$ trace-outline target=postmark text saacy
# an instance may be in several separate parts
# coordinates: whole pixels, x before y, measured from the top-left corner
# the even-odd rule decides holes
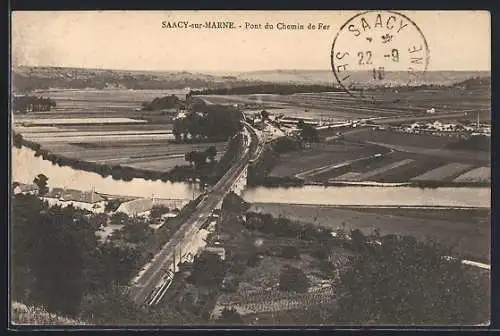
[[[414,21],[400,13],[389,11],[367,11],[356,15],[347,21],[340,29],[334,39],[331,52],[331,63],[334,74],[339,84],[350,93],[364,99],[371,99],[362,93],[354,93],[352,88],[358,84],[377,86],[381,84],[390,85],[392,76],[397,72],[404,73],[407,85],[411,85],[418,77],[426,71],[429,63],[430,54],[428,45],[423,33]]]

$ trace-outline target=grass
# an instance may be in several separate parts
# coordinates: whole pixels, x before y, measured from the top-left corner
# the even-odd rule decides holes
[[[431,157],[421,157],[409,164],[400,166],[389,170],[377,175],[370,178],[372,181],[388,183],[391,182],[398,183],[403,182],[407,182],[413,177],[417,176],[440,166],[444,164],[443,160],[439,158]]]
[[[375,228],[379,229],[381,234],[396,234],[411,235],[421,239],[428,237],[436,239],[446,245],[451,246],[456,245],[456,251],[461,254],[472,256],[478,260],[488,261],[490,257],[490,214],[488,210],[476,209],[465,210],[443,209],[364,209],[306,205],[292,205],[263,203],[253,204],[251,210],[271,214],[276,217],[281,216],[299,221],[312,223],[331,228],[341,228],[345,225],[346,230],[359,229],[369,235]]]
[[[455,182],[490,182],[491,180],[491,168],[489,167],[479,167],[477,168],[469,171],[461,175],[454,179]]]
[[[343,162],[374,154],[379,151],[373,147],[364,147],[356,145],[317,143],[319,144],[311,144],[311,148],[296,151],[281,155],[272,171],[269,175],[279,177],[292,176],[301,172],[325,166]]]
[[[442,181],[453,180],[453,178],[468,170],[473,167],[471,165],[453,162],[439,167],[422,174],[411,179],[413,181]]]
[[[346,139],[352,141],[366,142],[367,141],[377,142],[401,146],[407,146],[436,149],[439,148],[444,148],[455,142],[460,140],[454,138],[437,136],[414,134],[398,133],[387,130],[368,129],[368,128],[362,132],[358,132],[344,135]]]
[[[86,325],[86,322],[78,321],[70,318],[47,312],[45,309],[39,307],[29,306],[16,302],[12,302],[11,318],[11,322],[15,325],[69,325],[73,326],[82,325]]]

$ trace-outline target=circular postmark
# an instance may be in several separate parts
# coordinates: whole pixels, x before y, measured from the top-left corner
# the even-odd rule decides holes
[[[331,52],[331,65],[336,80],[343,89],[352,96],[361,100],[376,102],[392,100],[398,100],[396,89],[389,93],[383,90],[376,90],[382,87],[398,87],[415,85],[428,68],[430,54],[427,42],[421,30],[413,21],[403,14],[392,11],[366,11],[356,15],[343,24],[334,39]]]

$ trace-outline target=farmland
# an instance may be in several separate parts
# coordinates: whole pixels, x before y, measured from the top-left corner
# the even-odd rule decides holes
[[[319,250],[317,244],[313,241],[303,240],[296,238],[268,234],[254,230],[250,230],[241,222],[226,214],[219,228],[218,241],[222,243],[228,254],[227,262],[230,266],[226,276],[234,285],[233,290],[224,290],[218,297],[212,314],[216,318],[224,307],[235,308],[240,314],[250,316],[264,312],[277,313],[286,310],[307,308],[322,303],[330,304],[336,299],[335,284],[338,279],[331,269],[321,269],[321,259],[314,254]],[[307,291],[300,293],[280,290],[279,285],[281,272],[288,266],[302,271],[309,281],[309,287]],[[329,264],[338,271],[346,263],[353,252],[340,246],[336,246],[330,255],[323,246]],[[295,247],[299,254],[292,258],[283,254],[288,247]]]
[[[436,110],[436,118],[443,114],[455,112],[465,112],[484,111],[486,117],[491,109],[491,92],[490,84],[486,81],[472,79],[449,87],[411,88],[401,88],[370,90],[364,91],[365,95],[374,97],[378,102],[365,102],[355,98],[344,92],[298,93],[289,95],[267,94],[227,95],[207,95],[203,97],[218,103],[257,103],[262,104],[268,108],[281,108],[286,116],[299,113],[303,116],[317,118],[325,117],[330,118],[351,119],[373,117],[393,117],[411,114],[421,114],[433,106]],[[329,114],[324,113],[329,110]]]
[[[365,208],[345,207],[341,208],[324,206],[260,203],[255,203],[250,210],[265,213],[269,213],[276,217],[282,216],[294,220],[311,223],[335,229],[343,227],[347,230],[360,229],[366,234],[371,234],[375,229],[379,229],[381,235],[392,234],[411,235],[419,239],[432,238],[448,246],[456,245],[456,252],[476,260],[488,262],[490,257],[490,211],[485,209],[435,209],[385,208]]]
[[[460,175],[480,167],[490,166],[490,152],[481,145],[461,143],[458,137],[426,134],[409,134],[367,127],[354,129],[340,125],[354,120],[371,119],[372,124],[383,123],[391,124],[417,121],[431,123],[440,119],[459,124],[475,124],[477,119],[487,125],[491,119],[491,92],[489,78],[473,78],[446,87],[430,86],[419,88],[393,88],[366,90],[365,94],[374,96],[377,102],[360,101],[345,92],[323,92],[286,94],[266,94],[204,95],[200,97],[212,103],[249,105],[253,103],[275,116],[281,115],[285,118],[299,118],[326,123],[335,127],[329,130],[326,125],[320,132],[321,143],[310,143],[306,148],[278,155],[268,176],[276,180],[298,177],[308,182],[334,183],[338,181],[349,182],[411,182],[415,184],[487,184],[489,179],[466,178],[458,179]],[[451,172],[442,176],[424,174],[435,169]],[[432,115],[425,113],[430,107],[436,110]],[[467,146],[476,148],[480,150],[470,150]],[[457,167],[455,171],[451,171],[452,167]]]
[[[195,144],[173,144],[172,123],[172,114],[175,110],[168,113],[161,111],[139,111],[142,103],[167,94],[180,94],[182,91],[148,90],[127,90],[121,89],[89,90],[58,90],[40,91],[36,94],[49,96],[56,101],[57,106],[55,110],[25,114],[15,114],[14,119],[14,131],[21,134],[25,140],[40,144],[41,149],[62,157],[98,164],[114,166],[121,166],[159,172],[167,172],[178,166],[188,165],[183,156],[188,152],[195,150],[202,151],[211,146],[216,146],[218,160],[225,150],[225,142],[210,142]]]
[[[489,177],[485,175],[484,179],[472,178],[457,179],[459,176],[477,168],[490,165],[490,153],[481,151],[469,151],[449,149],[450,145],[461,141],[453,137],[409,134],[398,133],[393,131],[364,128],[344,131],[342,137],[333,141],[316,143],[311,143],[309,147],[280,155],[271,171],[269,176],[278,177],[294,176],[305,178],[307,182],[366,181],[390,183],[414,182],[419,183],[425,182],[446,183],[488,183]]]

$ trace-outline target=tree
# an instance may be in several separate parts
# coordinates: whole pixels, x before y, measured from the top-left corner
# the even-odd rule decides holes
[[[300,254],[298,249],[294,246],[287,246],[283,247],[281,255],[282,255],[282,257],[290,259],[300,259]]]
[[[313,142],[318,141],[319,137],[318,135],[318,131],[312,125],[304,124],[304,125],[301,129],[301,136],[304,140]]]
[[[303,119],[300,119],[297,124],[297,128],[301,130],[304,128],[305,124]]]
[[[217,319],[217,323],[220,324],[243,324],[244,322],[241,316],[237,311],[237,310],[233,308],[227,309],[229,308],[224,308],[221,312],[221,316]]]
[[[367,240],[365,236],[362,231],[358,229],[355,229],[351,231],[351,241],[352,245],[355,249],[360,250],[364,249],[366,246]]]
[[[108,215],[104,213],[93,213],[95,214],[91,214],[89,220],[90,224],[93,228],[98,229],[101,227],[103,227],[107,226],[108,220]]]
[[[205,152],[194,151],[193,159],[196,169],[198,169],[203,166],[206,162],[207,156]]]
[[[176,142],[181,142],[182,140],[182,134],[181,130],[177,127],[174,127],[173,132],[173,134],[175,138]]]
[[[112,224],[116,225],[120,225],[124,224],[129,220],[129,216],[126,213],[122,212],[117,212],[112,214],[110,219]]]
[[[261,117],[263,121],[268,119],[269,117],[269,112],[265,110],[262,110],[261,113]]]
[[[117,210],[121,204],[121,201],[118,199],[112,199],[114,200],[107,201],[105,205],[105,211],[108,212],[112,212]]]
[[[126,223],[121,230],[124,238],[128,242],[136,244],[138,243],[145,242],[148,237],[152,232],[151,228],[144,222],[134,218],[126,222]]]
[[[279,291],[307,292],[309,285],[309,281],[306,276],[301,269],[296,268],[290,265],[285,265],[282,269],[280,273],[279,280]]]
[[[459,261],[450,261],[443,258],[448,252],[435,243],[418,241],[412,237],[400,237],[394,236],[389,239],[384,239],[383,247],[372,253],[364,253],[353,259],[341,276],[341,282],[339,286],[340,299],[335,318],[340,322],[360,324],[368,323],[389,324],[474,324],[483,322],[489,318],[489,280],[487,276],[482,283],[471,277],[472,272],[467,270]]]
[[[151,210],[150,213],[150,217],[153,218],[161,218],[162,215],[167,213],[169,212],[169,208],[163,205],[154,205]]]
[[[191,164],[195,161],[195,151],[191,151],[185,154],[185,160],[189,162],[191,166]]]
[[[290,137],[282,137],[277,139],[275,144],[274,147],[274,151],[281,154],[281,153],[285,153],[296,150],[300,147],[299,146],[298,142]]]
[[[15,280],[14,295],[26,302],[46,307],[48,311],[74,316],[77,312],[80,300],[84,293],[96,282],[97,270],[94,266],[98,261],[95,255],[98,248],[98,242],[93,229],[81,211],[71,207],[62,208],[58,206],[50,207],[33,196],[29,195],[21,195],[14,197],[13,212],[13,232],[12,253],[14,266],[12,275]]]
[[[193,264],[193,270],[189,278],[188,277],[188,282],[193,283],[199,286],[204,286],[209,287],[218,286],[221,282],[224,276],[224,265],[220,258],[217,254],[209,252],[202,252],[195,260]]]
[[[19,133],[14,133],[13,136],[13,143],[16,148],[20,148],[22,147],[23,139],[22,135]]]
[[[37,184],[38,190],[38,195],[42,197],[43,196],[49,191],[48,184],[47,186],[48,177],[43,174],[38,174],[33,181],[36,186]]]
[[[205,151],[206,154],[209,160],[213,163],[217,154],[217,150],[215,146],[209,146]]]
[[[136,305],[130,298],[130,296],[117,286],[111,286],[111,288],[87,294],[82,300],[81,305],[80,319],[90,321],[96,324],[114,325],[125,324],[137,324],[144,323],[147,315],[145,309]]]

